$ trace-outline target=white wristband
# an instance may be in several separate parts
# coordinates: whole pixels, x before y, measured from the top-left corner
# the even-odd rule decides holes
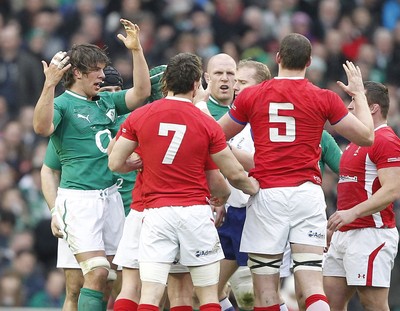
[[[203,110],[203,109],[207,109],[207,103],[204,101],[200,101],[195,104],[195,105],[198,109]]]
[[[55,207],[53,207],[54,208],[51,208],[50,212],[52,217],[53,216],[54,216],[56,212],[55,209]]]

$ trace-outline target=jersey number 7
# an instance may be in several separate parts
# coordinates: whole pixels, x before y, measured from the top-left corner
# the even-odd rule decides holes
[[[172,164],[173,161],[179,149],[184,136],[186,131],[186,125],[175,124],[169,123],[160,123],[158,135],[161,136],[168,136],[168,131],[173,131],[174,133],[173,137],[163,159],[162,164]]]

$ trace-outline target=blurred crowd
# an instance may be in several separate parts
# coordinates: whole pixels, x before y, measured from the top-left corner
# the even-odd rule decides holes
[[[67,50],[75,43],[92,43],[106,48],[114,66],[119,70],[128,88],[132,80],[131,57],[115,35],[123,32],[119,19],[125,18],[139,24],[142,45],[150,68],[167,62],[170,57],[180,52],[193,52],[202,57],[204,65],[212,55],[225,51],[236,60],[249,58],[266,63],[274,75],[277,71],[275,56],[280,38],[291,32],[302,33],[313,43],[313,59],[306,76],[316,85],[334,90],[348,103],[351,99],[336,86],[336,81],[345,79],[342,63],[346,60],[351,60],[361,67],[364,79],[382,82],[389,87],[391,102],[389,123],[400,136],[400,0],[107,0],[0,0],[0,306],[23,306],[60,307],[63,301],[64,285],[63,274],[55,268],[57,242],[50,232],[50,214],[41,192],[40,171],[48,139],[35,136],[32,126],[33,108],[40,94],[44,79],[41,60],[50,61],[55,52]],[[324,176],[323,186],[330,215],[335,209],[337,176],[328,171]],[[400,296],[393,293],[400,292],[400,259],[397,259],[393,273],[390,300],[393,310],[400,310]],[[329,130],[343,148],[347,143],[327,126]],[[400,210],[398,201],[395,209]]]

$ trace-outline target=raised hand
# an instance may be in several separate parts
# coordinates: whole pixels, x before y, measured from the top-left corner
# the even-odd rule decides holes
[[[139,36],[140,30],[137,24],[134,24],[128,20],[124,19],[120,19],[121,24],[124,26],[126,33],[126,37],[121,34],[116,35],[125,45],[129,50],[139,50],[142,48],[140,42]]]
[[[359,67],[360,66],[356,66],[350,61],[346,61],[346,63],[342,65],[344,69],[348,80],[348,85],[346,85],[342,82],[337,80],[337,84],[347,93],[351,96],[353,96],[357,93],[362,92],[364,92],[364,88],[361,71]]]
[[[62,78],[65,73],[71,66],[72,65],[68,63],[69,61],[69,57],[66,52],[60,51],[54,55],[49,65],[44,61],[42,61],[43,69],[46,79],[46,83],[51,85],[53,86],[57,85]]]

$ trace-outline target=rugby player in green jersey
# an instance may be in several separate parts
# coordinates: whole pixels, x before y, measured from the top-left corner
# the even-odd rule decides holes
[[[113,173],[107,167],[107,147],[112,135],[112,131],[116,126],[118,117],[142,105],[150,94],[150,83],[147,65],[139,39],[139,27],[129,21],[121,19],[126,31],[126,37],[121,34],[117,36],[132,53],[134,88],[115,93],[105,92],[99,93],[104,76],[103,68],[110,62],[104,51],[96,46],[88,44],[75,45],[68,53],[60,52],[55,55],[49,65],[43,61],[43,67],[46,78],[42,92],[35,108],[34,119],[34,129],[37,134],[50,137],[61,162],[62,170],[60,184],[52,213],[58,221],[63,235],[80,266],[84,275],[84,283],[79,295],[78,310],[104,310],[103,296],[106,288],[107,279],[115,279],[115,267],[110,266],[122,233],[124,217],[122,200],[117,187]],[[55,87],[63,77],[66,92],[54,99]]]

